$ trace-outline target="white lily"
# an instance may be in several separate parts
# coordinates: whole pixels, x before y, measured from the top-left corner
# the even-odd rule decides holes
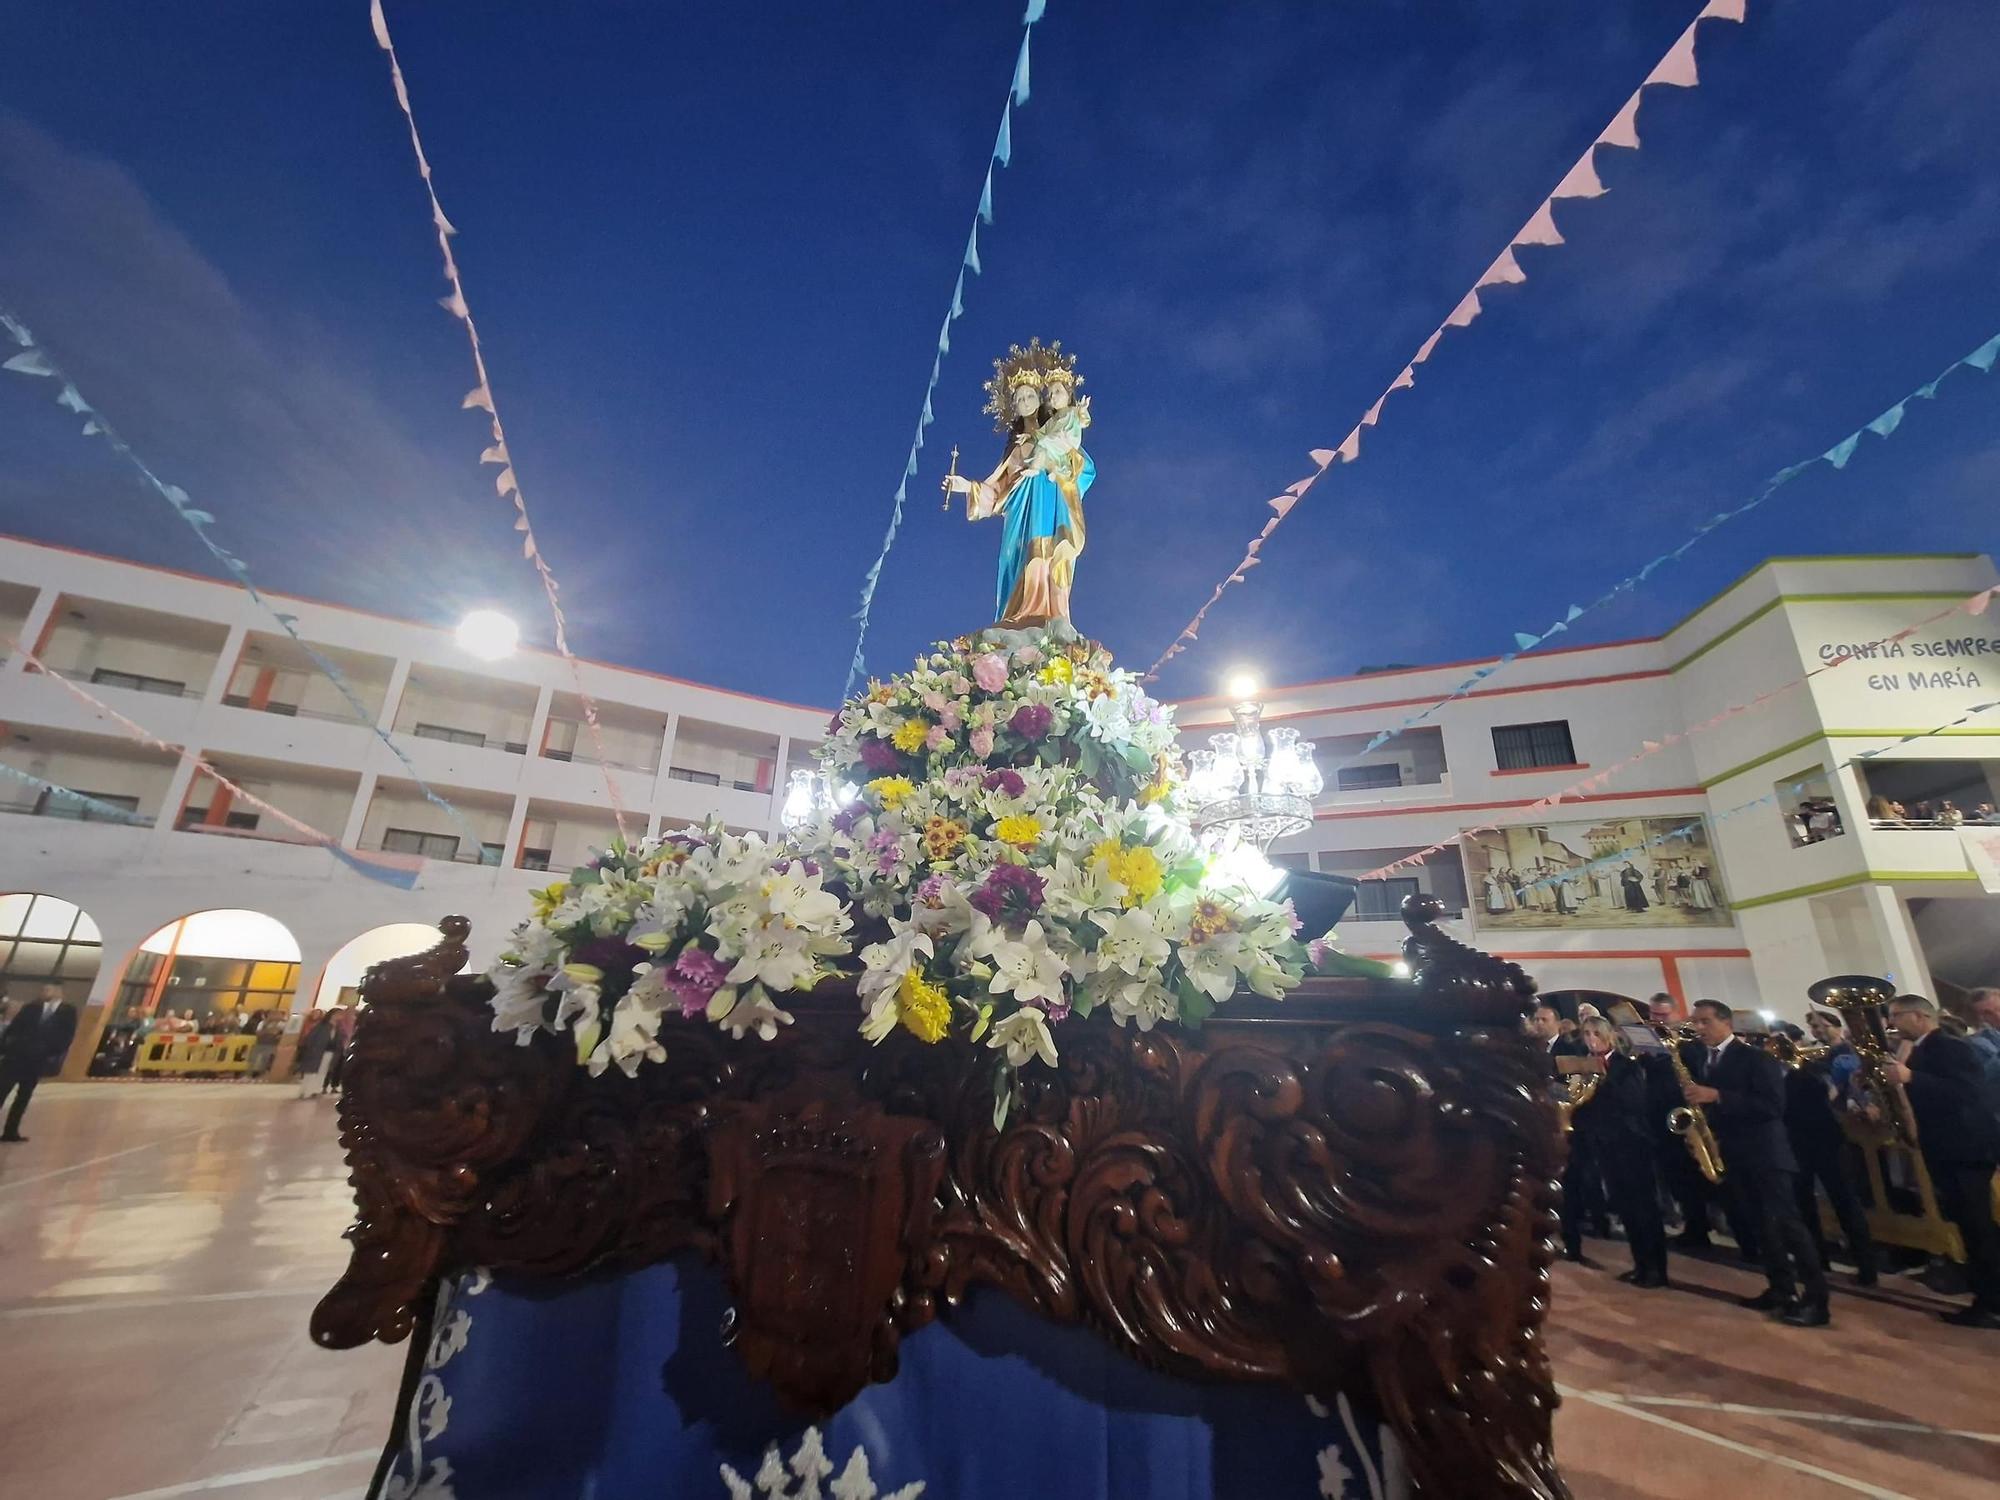
[[[987,1041],[988,1048],[1004,1048],[1008,1065],[1017,1069],[1036,1057],[1053,1068],[1057,1062],[1057,1051],[1045,1017],[1041,1011],[1032,1007],[1022,1007],[994,1024]]]

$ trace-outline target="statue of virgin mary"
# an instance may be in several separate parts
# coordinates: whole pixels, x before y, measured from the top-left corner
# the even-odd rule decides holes
[[[1070,603],[1076,563],[1085,545],[1084,498],[1095,478],[1094,464],[1082,446],[1082,433],[1091,421],[1088,398],[1076,399],[1075,356],[1062,354],[1059,341],[1044,347],[1037,338],[1025,349],[1014,345],[1004,359],[996,360],[986,410],[996,415],[996,429],[1009,437],[1009,445],[997,468],[984,481],[951,474],[945,482],[947,492],[966,494],[968,520],[978,521],[1000,516],[1004,521],[996,581],[995,624],[1010,629],[1070,622]]]

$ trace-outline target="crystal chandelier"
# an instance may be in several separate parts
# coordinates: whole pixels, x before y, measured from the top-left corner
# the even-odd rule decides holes
[[[842,785],[836,794],[823,773],[809,769],[794,769],[789,774],[786,792],[780,810],[781,820],[788,832],[795,834],[852,802],[859,796],[859,789],[850,783]]]
[[[1262,728],[1263,704],[1257,700],[1255,682],[1240,678],[1232,682],[1234,730],[1211,735],[1209,748],[1192,752],[1184,796],[1190,807],[1195,833],[1212,852],[1245,845],[1264,852],[1275,839],[1306,831],[1313,821],[1313,800],[1323,788],[1323,778],[1314,761],[1314,746],[1291,727]]]

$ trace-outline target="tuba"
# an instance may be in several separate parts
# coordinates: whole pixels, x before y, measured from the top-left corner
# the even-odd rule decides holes
[[[1683,1105],[1670,1111],[1666,1122],[1670,1132],[1681,1137],[1701,1175],[1711,1184],[1721,1184],[1725,1170],[1717,1138],[1701,1106]],[[1678,1049],[1678,1038],[1668,1026],[1658,1025],[1653,1028],[1666,1045],[1668,1057],[1678,1082],[1684,1086],[1695,1082]]]
[[[1810,986],[1808,992],[1814,1003],[1839,1012],[1859,1062],[1862,1085],[1902,1145],[1915,1150],[1918,1138],[1915,1116],[1904,1089],[1888,1073],[1889,1050],[1883,1013],[1896,991],[1885,979],[1870,975],[1851,975],[1826,978]]]

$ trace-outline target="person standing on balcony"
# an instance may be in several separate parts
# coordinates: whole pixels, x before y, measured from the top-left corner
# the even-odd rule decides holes
[[[65,999],[62,987],[54,982],[42,984],[35,1000],[21,1007],[0,1030],[0,1101],[12,1097],[0,1142],[25,1143],[19,1128],[30,1100],[43,1076],[59,1068],[76,1033],[77,1009]]]

